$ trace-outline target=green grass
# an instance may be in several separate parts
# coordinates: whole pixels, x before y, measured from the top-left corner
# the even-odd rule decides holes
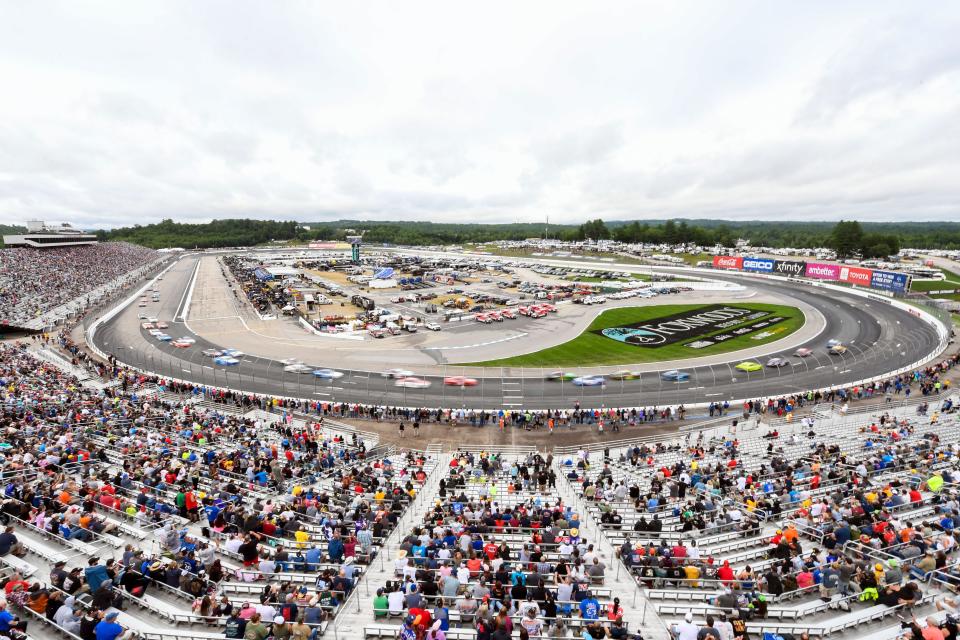
[[[624,344],[590,332],[594,330],[626,325],[702,308],[710,305],[661,305],[610,309],[600,314],[581,335],[565,343],[533,353],[476,363],[467,366],[516,367],[542,367],[546,368],[639,363],[694,358],[712,354],[725,353],[760,345],[780,339],[794,332],[804,324],[804,317],[801,311],[795,307],[765,304],[749,304],[729,303],[736,306],[756,310],[762,310],[784,316],[785,320],[774,326],[778,333],[760,340],[752,340],[750,335],[737,337],[721,343],[700,349],[693,349],[681,343],[654,348],[647,348]],[[743,325],[706,333],[701,338],[731,330]]]
[[[954,281],[948,280],[944,281],[926,280],[918,281],[914,280],[911,284],[911,291],[916,292],[924,292],[945,290],[956,289],[960,289],[960,281]]]

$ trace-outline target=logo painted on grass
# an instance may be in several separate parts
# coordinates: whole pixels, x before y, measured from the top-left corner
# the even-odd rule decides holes
[[[687,341],[718,330],[767,317],[770,313],[741,307],[721,305],[710,305],[688,311],[625,326],[594,330],[593,333],[627,344],[646,347],[657,347]]]
[[[644,346],[656,346],[666,343],[666,337],[660,334],[642,329],[631,328],[609,328],[603,329],[600,333],[604,336],[623,343]]]

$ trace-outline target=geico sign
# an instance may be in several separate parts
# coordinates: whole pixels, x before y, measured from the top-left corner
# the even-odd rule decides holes
[[[743,258],[742,267],[743,270],[769,272],[774,270],[774,261],[769,259],[747,258]]]

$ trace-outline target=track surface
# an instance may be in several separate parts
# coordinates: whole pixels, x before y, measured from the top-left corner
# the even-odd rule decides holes
[[[791,356],[796,347],[805,346],[814,352],[805,359],[791,357],[794,366],[747,373],[733,368],[743,358],[732,352],[728,361],[715,364],[682,367],[690,374],[690,380],[681,384],[663,381],[657,371],[645,371],[638,380],[608,382],[604,387],[582,387],[527,377],[510,377],[510,372],[492,369],[471,388],[443,386],[443,376],[424,376],[433,383],[428,389],[400,389],[377,371],[348,370],[341,358],[309,363],[343,371],[344,377],[330,381],[284,372],[281,362],[248,355],[236,367],[219,367],[201,353],[203,349],[230,346],[213,344],[191,332],[181,321],[171,322],[167,332],[175,338],[192,335],[198,342],[186,351],[155,340],[139,328],[138,312],[145,311],[162,318],[179,318],[197,259],[189,256],[179,261],[160,284],[162,301],[140,310],[134,303],[98,329],[94,341],[103,352],[115,354],[121,362],[175,378],[258,393],[300,397],[318,400],[400,406],[526,409],[589,407],[642,407],[709,402],[748,397],[759,398],[845,384],[906,366],[935,348],[938,340],[933,328],[918,318],[884,303],[832,291],[827,294],[815,288],[791,283],[746,280],[749,286],[759,291],[788,295],[809,304],[823,314],[827,326],[818,337],[771,355]],[[840,339],[849,349],[844,356],[828,356],[824,345],[829,338]],[[445,375],[459,375],[460,368],[450,365]],[[728,274],[717,274],[716,278],[744,281]],[[383,370],[397,365],[384,361]]]

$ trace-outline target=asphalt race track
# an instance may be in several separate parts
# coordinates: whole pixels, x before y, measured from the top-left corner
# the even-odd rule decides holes
[[[333,368],[346,374],[337,380],[320,380],[311,375],[285,373],[280,362],[248,355],[235,367],[219,367],[201,353],[206,348],[224,348],[191,333],[179,319],[197,259],[189,256],[174,264],[161,283],[163,293],[160,304],[152,303],[147,312],[162,318],[179,318],[166,330],[172,337],[193,336],[197,342],[191,349],[180,349],[158,341],[139,328],[137,304],[131,304],[98,329],[93,340],[101,351],[114,355],[123,363],[174,378],[250,392],[340,402],[354,402],[377,405],[423,407],[535,409],[585,407],[643,407],[713,402],[741,398],[760,398],[846,384],[908,366],[938,346],[935,329],[920,319],[883,302],[797,284],[748,279],[748,285],[761,292],[767,289],[802,300],[821,312],[826,320],[825,330],[813,340],[793,344],[781,353],[770,353],[792,359],[794,366],[746,373],[733,368],[742,358],[731,352],[728,362],[695,366],[695,359],[682,369],[690,374],[690,380],[682,383],[664,382],[657,371],[644,372],[638,380],[610,380],[602,387],[578,387],[569,382],[552,382],[540,378],[514,377],[492,368],[471,387],[444,386],[442,375],[423,376],[433,384],[427,389],[398,388],[378,371],[351,371],[343,361],[309,362],[313,365]],[[845,356],[828,356],[824,343],[833,337],[849,347]],[[814,352],[807,358],[792,357],[793,352],[803,345]],[[450,365],[445,375],[459,375],[462,369]],[[717,274],[716,279],[740,280],[735,275]],[[396,366],[384,361],[383,370]]]

